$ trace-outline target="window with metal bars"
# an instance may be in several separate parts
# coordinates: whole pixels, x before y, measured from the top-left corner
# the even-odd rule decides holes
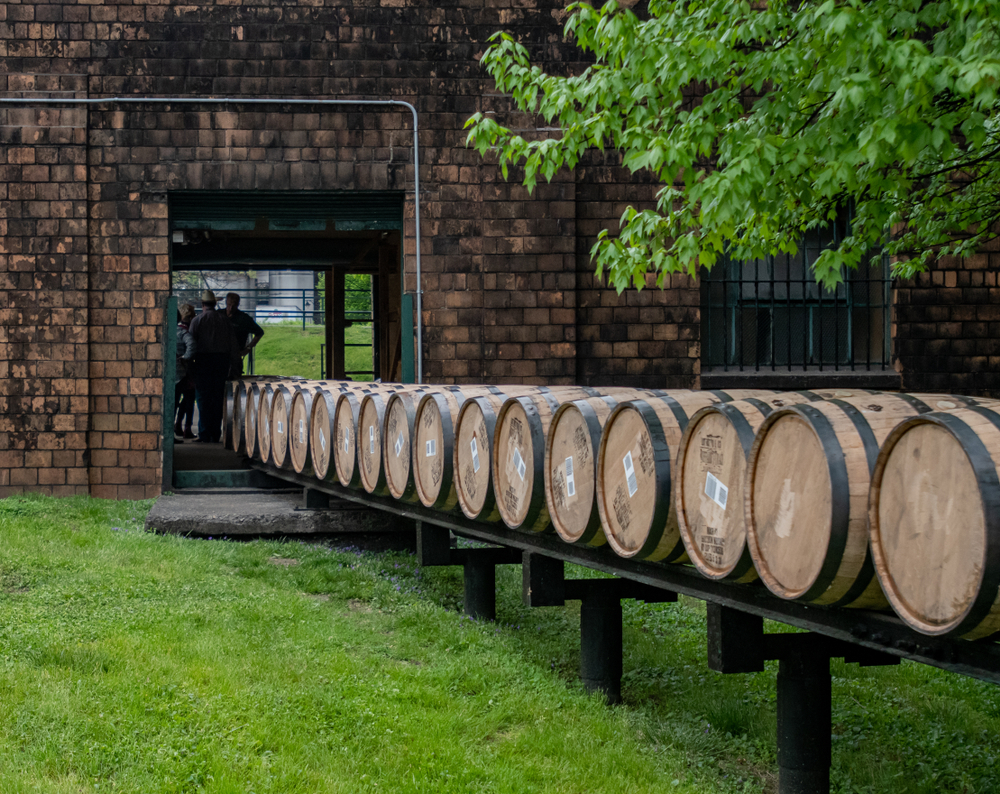
[[[816,282],[812,266],[823,250],[837,246],[849,228],[850,218],[846,214],[835,223],[807,234],[795,255],[781,254],[750,261],[722,259],[708,272],[702,273],[702,333],[703,371],[817,371],[836,370],[884,371],[890,368],[890,315],[891,281],[887,259],[883,256],[844,274],[844,280],[831,292]]]

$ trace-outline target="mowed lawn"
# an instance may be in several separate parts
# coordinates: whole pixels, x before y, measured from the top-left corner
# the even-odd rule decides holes
[[[693,600],[655,606],[626,602],[624,705],[611,707],[584,692],[578,681],[578,610],[575,606],[528,610],[520,604],[520,568],[510,565],[499,572],[498,623],[475,622],[460,616],[460,568],[417,570],[412,555],[364,553],[296,543],[199,541],[151,535],[140,530],[150,503],[109,502],[80,498],[8,497],[0,505],[0,792],[206,792],[236,794],[350,792],[774,792],[774,668],[757,675],[719,676],[705,667],[704,606]],[[1000,788],[1000,688],[917,665],[866,669],[834,662],[834,792],[994,792]]]
[[[325,344],[325,326],[308,324],[304,329],[300,323],[264,324],[264,337],[254,350],[254,374],[265,375],[296,376],[312,379],[319,379],[321,375],[321,345]],[[349,345],[365,345],[345,347],[345,367],[348,372],[370,371],[372,367],[372,325],[359,323],[345,328],[345,342]],[[371,374],[349,376],[354,380],[372,380]]]

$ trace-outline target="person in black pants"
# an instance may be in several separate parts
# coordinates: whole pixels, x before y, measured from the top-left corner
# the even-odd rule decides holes
[[[191,322],[190,331],[196,345],[195,378],[199,411],[199,431],[197,441],[215,443],[221,441],[224,404],[225,384],[236,349],[235,335],[229,321],[224,312],[216,312],[216,297],[212,291],[207,290],[202,293],[202,312]]]
[[[195,343],[190,331],[190,325],[195,315],[195,308],[189,304],[182,304],[178,311],[176,373],[175,402],[176,410],[175,435],[182,438],[193,439],[192,428],[196,388],[193,376],[193,365],[195,350]],[[174,443],[182,443],[181,439],[176,439]]]

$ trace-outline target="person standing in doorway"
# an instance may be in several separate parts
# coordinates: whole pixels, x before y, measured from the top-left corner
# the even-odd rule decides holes
[[[229,292],[226,297],[226,313],[233,328],[236,341],[237,351],[233,358],[230,374],[230,378],[240,378],[244,373],[244,359],[259,342],[264,334],[263,330],[250,315],[239,309],[241,298],[236,292]]]
[[[190,331],[196,345],[195,376],[199,414],[199,425],[198,441],[213,443],[221,441],[224,404],[225,384],[236,349],[236,342],[232,327],[225,313],[216,311],[216,297],[212,291],[207,290],[202,293],[202,312],[191,322]]]
[[[190,331],[190,325],[195,315],[195,308],[189,304],[182,304],[179,308],[176,334],[177,338],[177,347],[175,401],[176,411],[175,434],[181,438],[194,439],[192,428],[196,389],[193,374],[195,343]],[[179,439],[174,443],[181,443]]]

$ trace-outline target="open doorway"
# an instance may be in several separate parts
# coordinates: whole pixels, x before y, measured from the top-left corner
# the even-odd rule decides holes
[[[243,363],[244,374],[315,379],[402,380],[412,368],[413,347],[401,344],[405,325],[401,264],[402,194],[257,194],[196,192],[170,195],[172,305],[189,304],[200,312],[202,292],[207,289],[216,293],[221,311],[229,291],[240,295],[240,307],[263,330],[263,337]],[[199,482],[193,473],[242,466],[236,456],[210,444],[191,444],[177,436],[178,450],[164,450],[165,478],[173,488]],[[172,393],[165,396],[165,441],[170,443],[175,405]],[[176,350],[176,330],[168,317],[166,349]]]

